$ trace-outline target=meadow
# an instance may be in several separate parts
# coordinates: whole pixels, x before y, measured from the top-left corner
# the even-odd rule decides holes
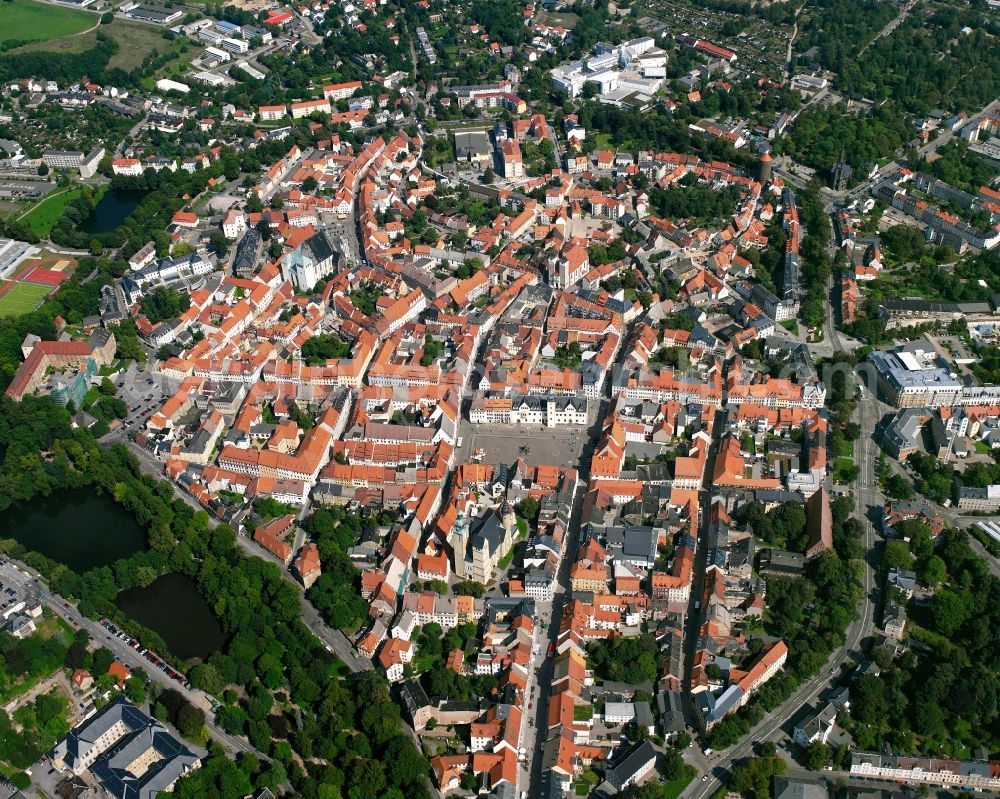
[[[0,4],[3,24],[0,28],[0,44],[10,41],[35,42],[55,39],[79,33],[95,26],[99,20],[98,15],[67,8],[44,4],[30,0],[3,0]]]
[[[62,216],[70,202],[80,196],[81,190],[79,186],[74,186],[67,189],[57,189],[39,201],[19,219],[29,226],[33,232],[41,238],[47,238],[52,229]]]
[[[179,49],[184,43],[171,42],[163,39],[163,28],[115,18],[111,24],[101,26],[100,31],[114,39],[119,44],[119,50],[112,56],[108,65],[109,69],[119,68],[128,73],[139,66],[151,52],[165,53],[172,48]],[[96,29],[79,35],[48,36],[46,40],[34,42],[9,52],[18,53],[37,51],[63,53],[81,53],[97,46]],[[17,0],[15,1],[38,5],[30,0]],[[5,0],[0,0],[0,4],[6,5]]]

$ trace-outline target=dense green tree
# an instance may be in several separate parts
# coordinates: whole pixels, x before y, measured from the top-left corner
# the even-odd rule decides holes
[[[650,194],[650,200],[658,215],[675,220],[692,219],[702,222],[712,222],[729,216],[739,201],[742,191],[736,187],[728,187],[721,191],[685,178],[680,183],[669,189],[654,188]]]
[[[932,555],[924,559],[918,560],[918,575],[921,580],[929,586],[934,587],[943,582],[947,575],[947,567],[944,561],[936,555]]]
[[[973,600],[969,593],[960,589],[943,589],[934,594],[931,604],[931,614],[935,628],[942,635],[949,637],[956,633],[969,619],[974,609]]]
[[[803,752],[803,764],[810,770],[817,771],[823,768],[832,759],[832,752],[829,746],[818,740],[810,743]]]
[[[666,779],[672,781],[678,779],[682,775],[685,765],[680,752],[676,749],[672,749],[667,750],[664,760],[664,768],[663,772]]]
[[[91,660],[91,670],[95,678],[106,673],[114,660],[113,652],[102,646],[93,653]]]
[[[588,665],[591,665],[597,675],[604,679],[634,684],[645,682],[654,682],[658,676],[657,662],[658,650],[654,639],[647,635],[633,637],[617,637],[592,645],[588,653]]]
[[[755,799],[767,799],[770,795],[770,784],[772,777],[784,774],[786,766],[784,761],[778,757],[770,757],[766,758],[754,757],[733,769],[730,785],[732,790]]]
[[[171,288],[160,286],[144,296],[141,302],[143,312],[151,322],[155,324],[161,321],[174,319],[190,307],[190,299],[188,295]]]
[[[909,570],[913,566],[913,558],[907,545],[900,541],[890,541],[886,544],[883,556],[883,563],[887,569],[896,568]]]
[[[319,365],[330,359],[341,359],[350,355],[350,344],[336,334],[325,334],[310,337],[302,346],[301,355],[308,365]]]

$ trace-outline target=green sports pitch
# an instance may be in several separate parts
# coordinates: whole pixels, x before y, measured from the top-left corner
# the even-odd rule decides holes
[[[53,286],[47,286],[24,283],[13,283],[0,297],[0,317],[16,316],[30,312],[52,291]]]

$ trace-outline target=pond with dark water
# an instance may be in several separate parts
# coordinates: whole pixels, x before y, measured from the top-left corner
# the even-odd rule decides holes
[[[0,538],[13,538],[27,548],[65,565],[79,574],[96,567],[105,566],[146,548],[146,536],[130,513],[106,494],[99,494],[93,488],[60,491],[48,496],[38,496],[28,504],[14,507],[0,514]]]
[[[140,190],[108,189],[98,203],[89,217],[79,227],[87,233],[94,234],[104,233],[113,230],[123,223],[128,216],[132,213],[146,195],[146,191]]]
[[[156,632],[163,638],[171,652],[179,658],[204,660],[223,647],[227,637],[212,609],[201,595],[194,580],[183,574],[171,572],[161,576],[145,588],[133,588],[121,592],[116,599],[116,605],[130,618]]]

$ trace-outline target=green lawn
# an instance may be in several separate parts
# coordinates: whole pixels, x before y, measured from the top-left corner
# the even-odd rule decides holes
[[[38,41],[54,39],[83,31],[97,24],[99,17],[95,14],[87,13],[64,7],[43,4],[32,0],[4,0],[0,17],[0,43],[11,41]]]
[[[0,317],[15,316],[24,314],[33,310],[39,302],[43,299],[52,291],[53,287],[23,283],[16,283],[0,297]]]
[[[780,324],[783,328],[792,333],[796,335],[798,334],[798,322],[794,319],[790,319],[781,322]]]
[[[684,764],[684,772],[679,778],[664,783],[663,790],[663,799],[676,799],[693,779],[697,775],[695,770],[690,764]]]
[[[126,362],[120,359],[117,359],[110,364],[100,368],[98,374],[102,377],[109,377],[127,366]]]
[[[570,12],[561,13],[543,12],[538,15],[538,22],[552,26],[560,25],[569,30],[573,30],[578,22],[580,18],[577,14]]]
[[[511,565],[516,551],[513,546],[508,553],[498,561],[497,566],[498,570],[506,570]]]
[[[613,149],[611,135],[606,133],[600,133],[595,135],[595,148],[600,151]]]
[[[119,43],[119,49],[112,57],[108,65],[109,69],[119,68],[126,72],[130,72],[140,66],[145,59],[155,51],[159,54],[170,52],[176,55],[185,48],[193,54],[201,52],[182,39],[171,41],[163,39],[163,29],[154,26],[116,19],[111,25],[102,29],[107,32]]]
[[[347,667],[344,662],[334,655],[332,655],[332,661],[327,671],[329,676],[335,678],[341,676],[347,672]]]
[[[79,197],[82,189],[78,186],[74,186],[67,189],[58,189],[35,204],[20,220],[27,224],[38,237],[46,238],[62,216],[70,202]]]
[[[428,655],[421,655],[418,650],[411,664],[412,669],[415,674],[420,674],[429,671],[442,665],[440,658],[435,658]]]
[[[97,386],[93,386],[87,391],[82,405],[84,410],[88,409],[96,403],[102,396],[101,392]]]
[[[600,776],[591,768],[587,768],[581,774],[575,786],[575,795],[580,796],[587,796],[601,781]]]

